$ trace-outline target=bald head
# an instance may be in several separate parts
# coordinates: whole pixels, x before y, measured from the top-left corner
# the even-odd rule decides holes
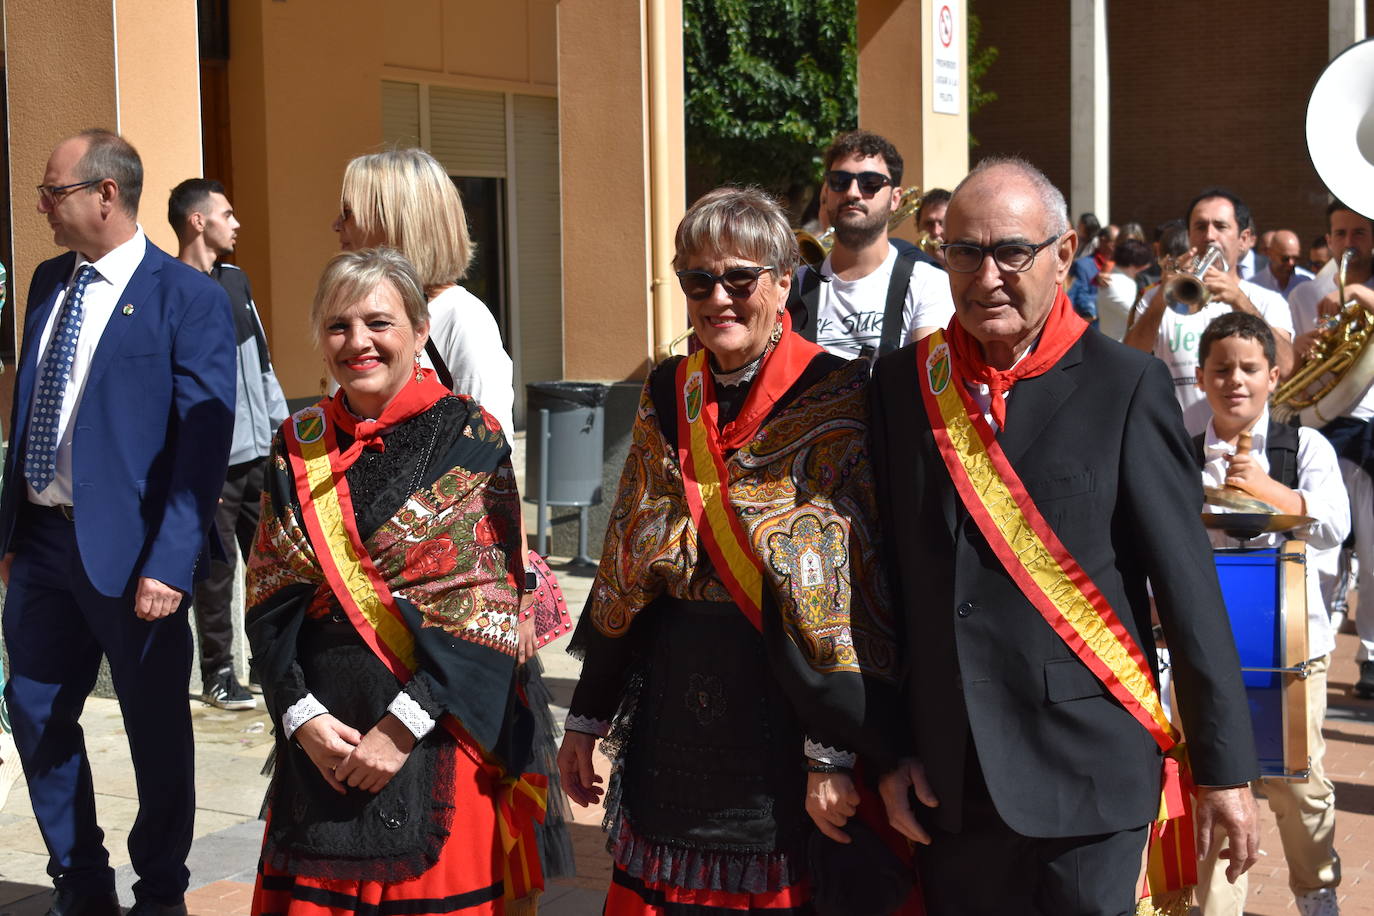
[[[1046,237],[1062,234],[1069,231],[1067,206],[1062,194],[1039,169],[1025,160],[1017,157],[989,157],[979,162],[954,190],[954,201],[963,193],[971,199],[974,194],[996,197],[1005,190],[1030,194],[1041,209]]]
[[[1301,244],[1295,233],[1289,230],[1280,229],[1273,232],[1273,237],[1266,252],[1270,262],[1270,269],[1281,290],[1286,288],[1301,258]]]
[[[1069,227],[1063,196],[1038,169],[1021,159],[984,160],[956,187],[947,212],[947,260],[950,286],[958,321],[982,346],[989,363],[999,368],[1008,368],[1038,336],[1071,265],[1077,236]],[[1030,259],[1018,261],[1008,268],[1004,257],[1030,249]]]

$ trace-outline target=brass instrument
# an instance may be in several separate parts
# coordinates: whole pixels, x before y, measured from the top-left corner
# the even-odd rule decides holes
[[[795,229],[794,233],[800,249],[802,262],[811,267],[818,267],[828,255],[834,244],[834,227],[831,226],[818,236],[802,229]],[[910,187],[902,193],[898,206],[888,221],[887,230],[892,232],[919,208],[922,196],[920,188]],[[938,251],[940,242],[924,231],[916,243],[925,253],[933,255]]]
[[[1162,291],[1167,300],[1171,299],[1187,306],[1191,312],[1195,312],[1206,306],[1211,298],[1211,294],[1202,281],[1205,272],[1215,265],[1222,270],[1228,269],[1221,249],[1213,242],[1202,252],[1197,255],[1165,284]]]
[[[1284,423],[1297,414],[1304,425],[1321,426],[1340,416],[1360,398],[1374,378],[1374,347],[1368,346],[1374,327],[1374,316],[1356,300],[1347,300],[1345,295],[1346,275],[1350,260],[1358,254],[1352,248],[1341,254],[1336,272],[1338,295],[1341,305],[1337,313],[1319,326],[1320,334],[1302,365],[1277,388],[1272,398],[1271,409],[1275,418]]]
[[[1333,195],[1364,217],[1374,217],[1374,160],[1361,136],[1374,103],[1370,74],[1374,72],[1374,41],[1366,40],[1348,47],[1327,66],[1315,85],[1308,103],[1306,122],[1307,145],[1315,170]],[[1284,423],[1296,415],[1304,425],[1319,427],[1348,412],[1374,383],[1374,316],[1357,302],[1346,298],[1347,268],[1357,252],[1347,248],[1334,268],[1339,306],[1337,314],[1318,325],[1318,335],[1302,365],[1276,389],[1270,404],[1274,417]]]

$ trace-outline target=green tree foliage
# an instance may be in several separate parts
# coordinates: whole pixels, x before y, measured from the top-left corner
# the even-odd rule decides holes
[[[857,126],[856,0],[684,0],[687,156],[697,185],[708,186],[722,182],[747,182],[768,188],[795,202],[809,195],[820,176],[820,153],[837,133]]]
[[[985,105],[997,100],[998,95],[995,91],[982,89],[981,79],[986,75],[1000,54],[999,49],[993,46],[979,47],[982,29],[981,19],[974,14],[972,0],[969,1],[967,13],[968,96],[968,111],[970,118]],[[970,133],[970,146],[977,146],[979,141]]]

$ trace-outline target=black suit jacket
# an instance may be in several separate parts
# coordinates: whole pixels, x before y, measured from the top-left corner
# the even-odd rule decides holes
[[[1088,835],[1139,827],[1156,817],[1162,762],[1155,742],[1070,651],[1008,576],[960,502],[937,450],[920,397],[914,344],[878,360],[874,377],[873,455],[895,593],[898,597],[908,666],[894,732],[922,759],[941,805],[928,816],[947,831],[960,828],[966,750],[974,746],[995,806],[1008,825],[1023,835],[1045,837]],[[1155,664],[1146,578],[1152,583],[1168,644],[1196,780],[1200,785],[1238,785],[1258,774],[1238,661],[1206,536],[1199,519],[1201,485],[1167,371],[1160,361],[1088,331],[1052,369],[1013,387],[1000,444],[1043,515]]]

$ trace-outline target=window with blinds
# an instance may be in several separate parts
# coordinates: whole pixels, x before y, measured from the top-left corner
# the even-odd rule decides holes
[[[519,341],[516,353],[516,423],[523,424],[524,382],[562,378],[561,218],[557,99],[383,80],[382,89],[382,123],[385,143],[411,146],[428,137],[428,149],[467,193],[470,226],[475,238],[486,238],[478,258],[500,255],[501,264],[483,264],[482,274],[502,288],[485,291],[507,341]],[[484,209],[475,185],[496,187],[510,212],[503,217],[502,201],[493,198]],[[499,244],[492,244],[491,232],[499,233]],[[474,182],[478,179],[505,179],[498,182]]]

